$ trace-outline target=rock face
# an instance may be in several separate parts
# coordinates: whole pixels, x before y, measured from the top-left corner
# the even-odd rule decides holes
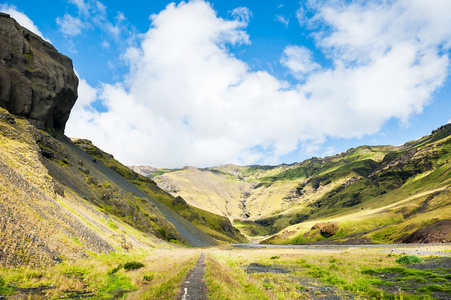
[[[0,13],[0,106],[6,109],[13,114],[26,117],[36,128],[58,133],[63,133],[71,110],[77,98],[78,79],[74,72],[71,59],[61,54],[49,43],[20,25],[7,14]]]
[[[141,175],[147,177],[151,177],[151,175],[158,172],[159,170],[160,169],[149,166],[127,166],[128,168]]]

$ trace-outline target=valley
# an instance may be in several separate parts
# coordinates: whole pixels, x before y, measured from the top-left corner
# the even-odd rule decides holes
[[[436,129],[427,136],[400,146],[361,146],[333,156],[274,166],[251,166],[223,165],[207,168],[160,169],[147,166],[127,166],[83,137],[66,137],[64,129],[78,94],[78,82],[71,59],[61,54],[49,43],[22,26],[7,14],[0,13],[0,218],[0,299],[185,299],[193,288],[187,282],[194,273],[201,298],[213,299],[449,299],[451,292],[451,123]]]
[[[270,166],[241,166],[227,165],[201,169],[186,167],[180,170],[148,169],[147,176],[153,179],[159,187],[175,195],[181,196],[189,204],[226,217],[250,239],[266,243],[305,243],[332,240],[336,243],[387,243],[402,242],[417,234],[415,242],[450,242],[450,238],[451,200],[450,194],[451,178],[451,125],[447,124],[416,141],[412,141],[400,146],[362,146],[334,156],[322,158],[313,158],[303,162],[290,165]],[[420,237],[419,228],[433,228],[435,223],[440,229]],[[332,231],[322,230],[324,226],[336,227]],[[137,170],[145,170],[141,165]]]

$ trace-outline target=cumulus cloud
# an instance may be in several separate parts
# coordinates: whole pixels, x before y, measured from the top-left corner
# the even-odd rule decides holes
[[[91,104],[97,100],[97,96],[98,92],[95,88],[89,85],[86,80],[82,79],[79,80],[78,91],[78,98],[76,102],[72,111],[76,113],[82,112],[83,110],[88,109],[90,108]],[[77,71],[75,71],[77,77],[80,77]]]
[[[285,48],[281,59],[281,63],[290,69],[290,70],[294,76],[301,80],[304,79],[307,74],[312,72],[321,68],[319,64],[315,63],[312,59],[312,52],[308,49],[304,47],[300,46],[294,46],[292,45]]]
[[[19,11],[18,11],[16,7],[12,5],[11,5],[4,4],[0,5],[0,11],[4,12],[8,14],[18,22],[22,26],[28,29],[45,40],[49,42],[51,41],[47,39],[46,39],[38,28],[30,18],[23,13]]]
[[[449,1],[424,1],[362,2],[358,1],[339,5],[334,2],[312,1],[302,10],[309,10],[310,18],[298,11],[298,15],[304,25],[317,28],[315,39],[318,49],[332,61],[332,68],[322,68],[312,58],[311,51],[300,45],[287,45],[281,56],[281,63],[302,81],[294,85],[278,79],[265,71],[251,70],[248,65],[231,54],[230,47],[250,43],[250,37],[245,31],[249,14],[239,14],[233,19],[221,19],[207,2],[197,0],[177,5],[171,3],[160,13],[152,16],[152,24],[138,47],[129,48],[124,55],[131,70],[123,82],[103,85],[98,91],[89,93],[83,103],[92,103],[95,94],[107,108],[107,112],[98,112],[84,104],[72,114],[67,127],[67,135],[89,138],[127,164],[146,164],[161,167],[180,167],[184,165],[208,166],[223,163],[277,163],[281,156],[294,151],[316,151],[327,137],[353,138],[378,132],[384,123],[392,117],[407,122],[414,113],[420,113],[430,99],[431,95],[444,81],[448,73],[449,60],[448,53],[451,37],[451,21],[448,17]]]
[[[60,31],[69,36],[75,36],[81,34],[84,25],[81,19],[74,17],[68,14],[64,14],[66,15],[62,18],[57,18],[56,21],[57,23],[60,27]]]

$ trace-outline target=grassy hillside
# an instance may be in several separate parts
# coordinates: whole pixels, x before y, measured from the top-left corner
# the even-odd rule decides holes
[[[107,166],[112,170],[134,184],[137,187],[152,197],[208,234],[218,241],[227,242],[245,242],[246,240],[241,234],[239,230],[235,229],[227,218],[215,214],[198,208],[189,206],[181,196],[175,197],[158,187],[154,181],[136,173],[120,163],[111,155],[102,151],[87,140],[82,139],[78,139],[73,142],[93,157]]]
[[[95,172],[86,173],[89,167],[85,165],[86,169],[83,173],[77,167],[82,167],[76,162],[71,162],[71,157],[62,151],[56,152],[49,147],[58,148],[58,142],[46,133],[36,129],[25,119],[12,116],[6,110],[0,109],[0,226],[0,266],[31,265],[49,265],[72,259],[84,258],[96,254],[118,252],[131,252],[147,250],[157,247],[167,248],[173,246],[156,237],[161,237],[158,230],[164,230],[170,233],[170,237],[182,243],[183,239],[170,223],[166,221],[159,211],[149,206],[146,216],[144,211],[129,205],[134,220],[114,214],[95,202],[100,196],[102,190],[109,190],[123,194],[124,199],[132,199],[131,195],[126,194],[102,179],[97,179],[96,187],[92,181]],[[77,189],[66,186],[51,174],[45,165],[51,165],[62,170],[71,170],[71,176]],[[88,195],[89,187],[92,187],[92,192]],[[47,155],[48,159],[41,155]],[[115,199],[112,195],[109,199]]]
[[[451,240],[450,229],[439,225],[446,220],[451,220],[451,215],[449,191],[450,182],[451,125],[447,125],[433,131],[431,135],[398,147],[390,146],[362,146],[334,156],[322,158],[313,158],[297,164],[274,166],[244,166],[227,165],[207,169],[185,168],[181,170],[167,170],[162,174],[156,173],[152,176],[159,186],[185,198],[188,203],[228,217],[233,221],[235,226],[248,236],[258,236],[279,233],[265,242],[272,243],[300,243],[340,238],[343,243],[351,234],[357,241],[357,235],[360,241],[389,242],[406,240],[407,236],[422,228],[427,231],[445,230],[445,234],[439,236],[444,240]],[[316,223],[328,224],[338,230],[332,234],[322,233],[319,225],[312,229]],[[430,229],[427,225],[438,226],[443,229]]]
[[[273,243],[299,243],[327,239],[354,236],[366,241],[383,242],[394,242],[409,241],[409,235],[421,230],[430,231],[429,235],[437,234],[433,241],[438,242],[451,240],[450,228],[445,225],[441,226],[451,219],[451,200],[449,187],[451,183],[450,169],[451,147],[451,126],[447,125],[435,131],[429,136],[417,141],[411,142],[397,148],[382,148],[385,154],[382,159],[376,160],[371,157],[363,157],[362,152],[368,153],[368,147],[353,148],[341,156],[348,161],[346,165],[335,164],[331,171],[320,167],[317,172],[298,188],[299,194],[313,190],[326,189],[341,179],[343,183],[329,188],[327,193],[304,206],[300,211],[292,211],[268,220],[276,230],[287,227],[284,231],[267,241]],[[312,229],[316,223],[335,222],[340,230],[330,236],[324,234],[318,229]],[[304,216],[306,222],[296,225],[292,222],[294,216]],[[347,242],[350,238],[342,238],[339,242]],[[439,226],[439,230],[434,230],[430,227]],[[358,159],[350,162],[349,157]],[[382,153],[378,149],[372,153]]]

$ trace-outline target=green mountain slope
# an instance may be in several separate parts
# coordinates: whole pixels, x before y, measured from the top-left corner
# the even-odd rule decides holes
[[[247,240],[233,227],[228,219],[199,209],[189,207],[180,197],[176,198],[158,188],[153,181],[133,172],[85,140],[78,140],[78,146],[63,135],[55,137],[31,125],[27,119],[12,114],[0,107],[0,229],[1,265],[46,264],[58,263],[63,260],[81,258],[97,253],[141,251],[156,248],[172,248],[175,244],[202,247],[215,245],[219,242],[243,242]],[[93,157],[81,149],[88,150],[96,149]]]
[[[183,197],[188,203],[208,210],[229,217],[240,230],[250,236],[255,236],[279,233],[266,242],[279,243],[296,243],[330,239],[360,234],[362,240],[381,242],[405,241],[408,235],[419,229],[451,218],[449,190],[450,180],[451,124],[433,131],[431,135],[398,147],[390,146],[362,146],[334,156],[322,158],[314,158],[293,165],[267,166],[253,166],[247,167],[228,165],[205,169],[185,168],[181,170],[168,170],[151,175],[160,187]],[[338,223],[333,226],[339,229],[332,234],[321,232],[321,228],[312,229],[316,223],[333,222]],[[444,240],[451,239],[445,232]]]
[[[213,239],[174,212],[168,209],[143,191],[102,163],[89,155],[66,138],[57,139],[56,147],[50,148],[55,153],[48,159],[44,160],[44,164],[49,169],[49,174],[64,186],[68,186],[83,197],[107,211],[143,231],[149,231],[161,238],[168,240],[177,240],[183,243],[187,243],[192,246],[208,246],[216,244]],[[152,217],[152,210],[160,211],[164,218],[176,228],[172,230],[154,225],[155,221]],[[52,157],[66,156],[67,164],[62,163]],[[48,144],[40,146],[46,148]]]
[[[117,174],[122,179],[124,178],[134,185],[127,187],[138,193],[138,188],[142,196],[148,198],[163,214],[167,219],[171,220],[176,217],[186,223],[185,220],[192,224],[201,230],[201,235],[206,233],[218,241],[231,242],[243,242],[247,241],[238,230],[234,228],[228,219],[224,217],[216,215],[212,213],[195,207],[191,207],[180,197],[175,197],[159,188],[153,180],[138,174],[134,172],[119,162],[111,155],[102,151],[87,140],[81,139],[76,139],[73,143]],[[139,205],[142,205],[144,199],[140,199]],[[180,231],[184,229],[175,227]]]
[[[97,205],[93,205],[92,199],[85,196],[91,184],[81,171],[72,171],[71,178],[76,180],[72,186],[65,186],[57,177],[53,177],[45,165],[52,165],[54,169],[68,170],[77,167],[81,161],[92,178],[97,175],[97,171],[89,166],[88,160],[79,160],[75,165],[68,151],[55,152],[49,148],[41,148],[38,144],[45,144],[55,148],[63,146],[45,132],[36,129],[26,119],[13,116],[0,107],[0,250],[1,248],[0,265],[11,266],[27,264],[34,265],[47,265],[70,259],[84,258],[93,254],[149,250],[155,247],[173,247],[156,237],[161,237],[158,230],[164,230],[181,243],[185,242],[183,238],[155,207],[148,207],[146,217],[141,210],[133,209],[130,216],[137,221],[132,222],[128,219],[111,213]],[[116,187],[102,178],[96,184],[96,191],[107,187],[112,189]],[[122,193],[124,199],[132,199],[133,195],[117,189],[118,193]],[[52,156],[53,158],[45,158],[41,155]]]

